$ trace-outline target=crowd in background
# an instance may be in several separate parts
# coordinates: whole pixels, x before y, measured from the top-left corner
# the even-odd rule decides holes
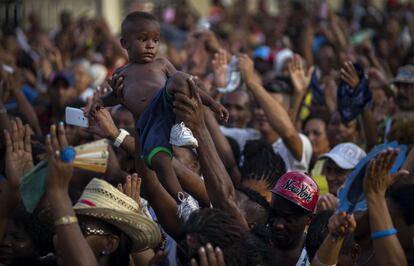
[[[180,113],[198,141],[197,150],[173,146],[172,165],[182,188],[197,200],[199,206],[186,220],[176,214],[180,204],[170,194],[154,172],[137,162],[140,156],[135,146],[136,120],[124,105],[99,109],[91,115],[88,129],[65,124],[65,107],[84,108],[95,99],[119,88],[112,75],[128,62],[128,54],[119,41],[120,36],[111,32],[103,17],[78,17],[76,11],[62,11],[58,28],[48,32],[37,13],[30,14],[28,28],[3,25],[0,37],[0,227],[0,265],[286,265],[414,265],[414,148],[414,1],[388,0],[381,9],[366,0],[344,0],[338,11],[333,11],[325,1],[280,1],[278,15],[270,14],[265,1],[258,1],[257,14],[248,13],[246,1],[240,0],[230,6],[219,0],[212,2],[207,17],[201,17],[187,4],[168,6],[154,13],[161,26],[158,57],[168,58],[175,68],[197,78],[197,83],[189,83],[193,98],[174,97],[174,112]],[[100,173],[74,168],[72,163],[64,162],[56,151],[102,139],[115,142],[122,128],[130,134],[123,142],[108,147],[109,155],[106,172]],[[21,179],[46,158],[49,169],[35,178],[43,178],[45,194],[31,213],[24,206],[21,193]],[[356,174],[364,176],[360,184],[365,196],[350,213],[341,208],[346,186]],[[230,118],[225,123],[201,104],[200,89],[227,109]],[[240,75],[241,82],[236,90],[224,93],[230,70]],[[64,221],[61,217],[77,217],[77,221]],[[33,195],[42,188],[33,187]]]

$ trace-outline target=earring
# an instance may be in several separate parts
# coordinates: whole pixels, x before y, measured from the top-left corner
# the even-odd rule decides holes
[[[104,256],[108,254],[107,253],[106,250],[102,250],[101,254]]]

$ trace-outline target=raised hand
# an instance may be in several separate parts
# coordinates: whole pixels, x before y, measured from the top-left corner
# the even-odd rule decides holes
[[[142,179],[135,173],[131,175],[129,175],[125,178],[125,182],[122,186],[122,184],[118,184],[117,189],[123,193],[136,201],[140,207],[140,209],[142,208],[140,195],[141,189],[141,185]]]
[[[5,131],[6,153],[6,162],[5,169],[6,175],[9,185],[10,189],[19,189],[20,182],[20,178],[25,174],[30,171],[33,167],[33,161],[31,145],[31,135],[32,131],[28,125],[23,126],[22,122],[18,117],[17,120],[11,122],[11,134],[7,131]]]
[[[295,92],[301,95],[305,94],[309,86],[314,68],[313,66],[308,69],[308,71],[306,71],[303,65],[303,61],[301,57],[299,55],[295,54],[292,60],[288,66],[289,74],[294,87]]]
[[[368,196],[373,195],[378,195],[385,196],[386,191],[394,182],[396,180],[402,176],[407,175],[409,172],[406,170],[401,170],[394,174],[388,174],[393,165],[395,160],[398,155],[399,151],[398,149],[388,149],[378,155],[378,156],[371,160],[367,168],[365,176],[363,185],[365,194]]]
[[[95,113],[96,112],[103,108],[104,108],[102,97],[112,91],[112,88],[110,84],[111,80],[107,80],[106,84],[101,85],[103,86],[98,86],[92,97],[88,99],[87,105],[83,108],[85,116],[92,120]]]
[[[89,128],[86,129],[87,132],[91,133],[103,138],[107,138],[113,141],[118,136],[119,132],[113,120],[111,115],[107,109],[103,108],[104,109],[97,110],[94,114],[90,116],[90,123]]]
[[[173,105],[174,111],[176,115],[183,118],[183,122],[191,129],[193,130],[204,123],[204,118],[203,105],[200,96],[198,87],[194,79],[188,79],[187,81],[189,85],[190,91],[192,96],[191,99],[187,96],[180,93],[176,94],[174,100]]]
[[[344,237],[351,233],[355,231],[356,226],[356,222],[354,216],[346,213],[344,212],[339,212],[341,213],[334,214],[329,220],[328,227],[329,231],[333,236],[338,237]]]
[[[346,61],[344,64],[343,68],[341,68],[340,72],[342,81],[343,80],[347,83],[353,88],[355,89],[359,83],[360,81],[358,74],[352,62],[350,61]]]
[[[52,125],[50,132],[46,139],[46,144],[49,164],[48,165],[48,172],[46,185],[47,189],[46,188],[47,193],[67,193],[70,181],[72,177],[73,167],[73,161],[64,162],[60,157],[60,153],[64,152],[64,149],[71,148],[68,144],[66,136],[63,121],[58,126],[56,131],[56,125]]]
[[[224,49],[220,49],[218,53],[215,53],[212,62],[214,77],[214,83],[217,88],[222,88],[226,87],[227,81],[227,74],[228,62],[227,53]]]
[[[240,54],[237,58],[237,67],[241,74],[243,80],[247,83],[250,81],[252,81],[254,77],[254,66],[253,62],[250,57],[245,54]]]
[[[338,198],[333,195],[334,194],[327,193],[327,194],[320,196],[318,201],[317,208],[318,211],[335,210],[337,206],[338,202]]]
[[[223,253],[219,247],[217,247],[214,249],[212,245],[208,243],[205,248],[204,246],[200,247],[198,252],[199,258],[199,262],[198,262],[194,259],[191,260],[191,266],[225,266],[224,257]]]
[[[216,102],[209,108],[211,108],[213,112],[217,115],[226,123],[228,122],[229,117],[229,113],[227,109],[224,106],[217,102]]]

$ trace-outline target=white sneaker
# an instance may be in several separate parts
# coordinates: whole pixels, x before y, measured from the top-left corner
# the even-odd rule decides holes
[[[198,142],[196,138],[193,135],[192,131],[187,127],[185,125],[182,121],[181,123],[177,124],[176,124],[171,128],[170,139],[170,144],[177,146],[188,146],[193,148],[197,148],[198,146]]]
[[[185,196],[183,192],[179,192],[178,194],[178,198],[181,202],[182,203],[178,205],[177,215],[185,222],[187,222],[191,214],[192,213],[200,209],[199,205],[197,200],[195,199],[190,195]]]

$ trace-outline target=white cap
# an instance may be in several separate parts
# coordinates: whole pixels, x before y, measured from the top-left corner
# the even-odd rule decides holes
[[[353,143],[342,143],[337,145],[329,152],[321,156],[321,158],[329,158],[333,160],[340,168],[348,170],[353,169],[358,163],[362,159],[366,156],[366,152]]]

